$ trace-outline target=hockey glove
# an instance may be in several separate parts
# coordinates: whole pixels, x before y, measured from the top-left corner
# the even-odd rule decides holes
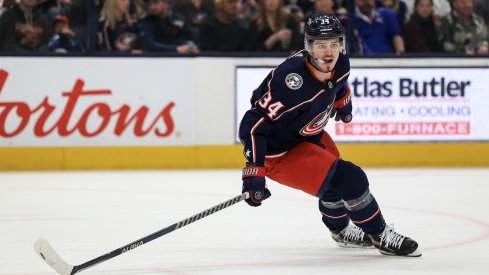
[[[248,164],[242,171],[242,178],[243,182],[242,193],[249,192],[249,198],[245,200],[250,206],[256,207],[261,205],[261,202],[271,196],[270,192],[267,188],[265,182],[266,168],[252,164]]]
[[[351,122],[352,118],[352,103],[350,102],[344,107],[340,109],[333,108],[333,109],[330,114],[330,118],[333,118],[333,116],[336,122],[337,122],[341,119],[342,122],[347,123]]]

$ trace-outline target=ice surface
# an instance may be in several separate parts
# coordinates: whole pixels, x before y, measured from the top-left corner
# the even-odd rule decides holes
[[[338,248],[322,223],[316,198],[273,182],[268,182],[273,196],[258,208],[251,208],[243,202],[228,208],[108,261],[81,272],[83,274],[317,274],[489,274],[489,169],[367,169],[372,192],[379,203],[388,223],[393,223],[398,231],[418,241],[423,253],[421,258],[386,257],[373,250]],[[224,201],[240,193],[240,170],[181,170],[175,171],[57,172],[0,173],[0,275],[27,275],[56,274],[33,250],[33,243],[37,238],[44,237],[69,264],[78,265],[115,249]]]

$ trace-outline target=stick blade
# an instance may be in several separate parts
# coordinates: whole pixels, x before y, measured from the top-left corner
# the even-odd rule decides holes
[[[66,262],[59,256],[48,242],[44,239],[37,239],[34,244],[34,249],[37,254],[49,265],[57,272],[62,275],[71,275],[74,267]]]

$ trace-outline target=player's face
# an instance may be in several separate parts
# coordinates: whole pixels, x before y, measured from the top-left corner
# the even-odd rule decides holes
[[[317,68],[324,72],[331,72],[333,69],[339,57],[341,47],[341,43],[339,38],[331,38],[333,39],[321,40],[314,40],[310,54],[312,58],[311,57],[311,62],[313,62],[316,68]]]

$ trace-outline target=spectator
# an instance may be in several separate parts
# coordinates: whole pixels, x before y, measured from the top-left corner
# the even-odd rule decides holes
[[[56,0],[51,4],[47,10],[47,14],[49,18],[50,21],[54,21],[57,16],[70,16],[71,12],[71,6],[73,1],[71,0]]]
[[[294,4],[290,4],[285,7],[287,11],[292,17],[299,27],[299,32],[302,37],[304,35],[305,23],[304,21],[305,17],[305,16],[301,7],[297,5]]]
[[[315,14],[320,14],[335,15],[335,10],[336,4],[334,0],[314,0],[313,3],[313,8],[306,13],[305,15],[306,19]]]
[[[88,24],[88,4],[86,0],[73,0],[70,11],[70,15],[68,15],[70,28],[73,30],[76,35],[76,38],[81,44],[86,45],[82,48],[86,48],[88,35],[87,22]]]
[[[398,23],[399,27],[403,28],[402,27],[406,22],[407,10],[407,6],[405,2],[401,0],[380,0],[377,6],[382,7],[384,7],[392,10],[396,16]]]
[[[215,14],[215,7],[214,0],[173,0],[173,12],[184,17],[189,24],[189,28],[192,35],[193,40],[197,40],[199,36],[198,32],[201,25],[210,17]]]
[[[67,17],[59,15],[53,21],[53,29],[54,35],[49,43],[49,50],[56,53],[80,52],[84,50],[79,41],[77,41],[75,32],[71,30]]]
[[[256,0],[242,0],[242,1],[239,6],[239,12],[238,17],[237,19],[239,23],[243,28],[248,29],[251,22],[256,14],[257,9],[257,5]]]
[[[237,20],[238,12],[239,14],[238,0],[216,0],[216,16],[212,16],[208,21],[202,24],[199,34],[199,46],[202,51],[238,51],[243,50],[243,44],[244,46],[246,32],[245,29],[240,26]]]
[[[87,29],[87,19],[88,13],[87,0],[49,0],[42,2],[38,0],[38,5],[44,7],[49,18],[50,22],[54,22],[56,18],[60,16],[64,16],[69,19],[69,28],[73,31],[78,44],[79,43],[86,45],[87,37],[88,36]]]
[[[345,8],[345,10],[348,6],[348,2],[351,0],[336,0],[337,7],[340,8]]]
[[[304,15],[313,9],[313,4],[314,0],[284,0],[284,4],[285,6],[292,5],[297,5],[303,11]],[[306,16],[305,18],[307,18]]]
[[[97,13],[97,17],[101,17],[101,12],[104,4],[104,0],[93,0],[95,1],[94,5],[95,3],[95,8]]]
[[[129,12],[131,19],[135,22],[139,21],[140,20],[146,16],[145,4],[144,4],[143,0],[130,0]]]
[[[446,15],[450,10],[449,0],[433,0],[433,17],[438,18]],[[407,15],[409,16],[413,14],[414,12],[413,8],[414,6],[414,0],[402,0],[405,2],[408,9]],[[486,0],[479,0],[482,1],[488,1]]]
[[[259,0],[258,5],[258,10],[256,16],[252,22],[248,31],[248,49],[255,51],[286,51],[290,52],[297,51],[303,48],[303,39],[299,30],[299,26],[284,8],[283,0]]]
[[[443,49],[437,38],[437,33],[435,27],[435,19],[433,15],[433,0],[415,0],[414,8],[415,12],[411,17],[411,19],[404,25],[403,32],[403,36],[407,53],[408,52],[442,52]]]
[[[485,0],[474,0],[474,10],[477,14],[483,18],[486,25],[487,26],[489,26],[489,6],[489,1]],[[488,28],[488,39],[489,37],[489,27]]]
[[[136,52],[140,49],[139,40],[139,30],[136,25],[131,19],[129,12],[130,0],[105,0],[101,13],[101,17],[98,24],[98,49],[108,51],[132,52]]]
[[[14,5],[15,5],[16,1],[17,0],[0,0],[0,15],[1,17],[2,13]]]
[[[356,10],[355,19],[353,23],[358,33],[360,47],[359,52],[361,54],[384,53],[393,53],[400,54],[404,52],[404,43],[400,33],[400,28],[394,14],[391,10],[384,8],[375,8],[375,0],[356,0]]]
[[[449,1],[451,0],[435,0],[433,1],[434,7],[434,15],[440,17],[442,17],[446,15],[450,12],[450,6]]]
[[[171,15],[169,8],[168,0],[145,0],[148,14],[144,19],[139,22],[141,33],[143,48],[146,51],[171,52],[176,52],[184,54],[191,53],[198,53],[199,50],[192,40],[190,32],[183,17]]]
[[[489,1],[485,0],[474,0],[474,9],[475,13],[482,17],[484,20],[487,26],[489,19]]]
[[[450,4],[452,9],[450,13],[441,19],[438,25],[438,36],[446,52],[459,53],[464,53],[469,55],[476,54],[488,54],[488,40],[487,27],[484,22],[484,20],[473,12],[473,0],[451,0]]]
[[[19,4],[14,5],[13,7],[4,12],[0,18],[0,50],[5,51],[25,52],[26,51],[47,51],[48,49],[47,45],[51,34],[51,30],[48,18],[42,11],[36,8],[37,0],[20,0]]]

